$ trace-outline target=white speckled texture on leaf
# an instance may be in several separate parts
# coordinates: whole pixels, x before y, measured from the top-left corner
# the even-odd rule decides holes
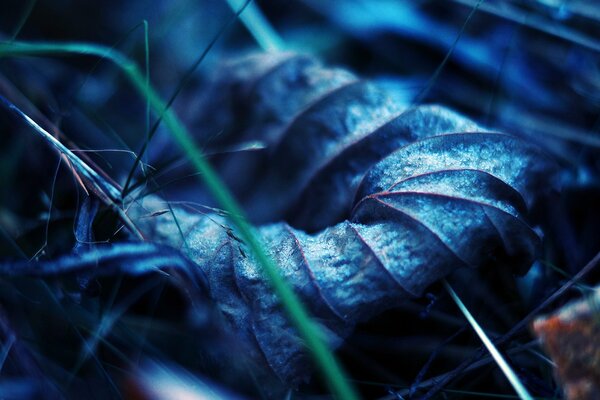
[[[552,165],[535,147],[518,138],[505,134],[489,132],[458,114],[438,106],[407,107],[393,102],[385,91],[372,84],[349,78],[349,73],[325,88],[321,79],[306,83],[306,71],[336,75],[303,56],[282,57],[250,82],[242,80],[233,86],[237,97],[225,103],[262,111],[252,117],[245,139],[261,139],[268,134],[271,145],[260,168],[236,171],[253,184],[243,199],[252,220],[269,222],[287,217],[287,221],[264,224],[256,230],[285,277],[326,333],[332,346],[338,346],[356,324],[398,304],[407,297],[421,295],[426,287],[459,267],[489,265],[509,267],[518,272],[526,270],[534,259],[539,238],[522,218],[548,180]],[[223,217],[174,209],[193,261],[207,274],[211,294],[232,326],[247,342],[251,352],[284,382],[294,385],[305,379],[310,370],[305,350],[255,260],[231,234]],[[172,215],[167,213],[137,221],[152,240],[178,247],[184,245]],[[275,98],[287,104],[273,104],[260,88],[271,87]],[[157,198],[145,202],[150,211],[164,207]]]
[[[222,176],[234,175],[237,190],[262,242],[333,348],[339,346],[357,324],[413,296],[420,296],[428,286],[461,267],[493,266],[523,273],[534,260],[539,239],[524,218],[538,195],[549,187],[553,165],[536,147],[514,136],[488,131],[456,113],[439,106],[406,107],[379,86],[359,80],[347,71],[326,68],[308,55],[254,55],[226,67],[206,94],[206,107],[197,118],[224,132],[220,141],[251,140],[264,141],[269,146],[258,159],[235,155],[217,163]],[[287,385],[295,386],[311,375],[309,357],[257,262],[231,230],[223,216],[167,204],[157,197],[147,197],[127,210],[148,242],[117,243],[111,246],[79,246],[74,253],[52,261],[0,263],[0,274],[50,276],[69,273],[142,275],[177,270],[177,283],[186,294],[203,293],[211,297],[231,330],[239,336],[250,358],[269,378],[274,375]],[[96,211],[80,212],[82,243],[92,243],[91,225]]]

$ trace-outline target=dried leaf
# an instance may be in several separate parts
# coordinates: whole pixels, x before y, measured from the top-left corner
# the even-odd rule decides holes
[[[238,109],[263,110],[252,115],[243,140],[262,140],[272,144],[263,167],[243,170],[255,185],[245,203],[253,220],[269,221],[287,214],[292,226],[282,222],[262,226],[257,230],[283,274],[326,332],[330,344],[335,347],[351,332],[355,324],[422,292],[429,285],[461,266],[475,267],[492,264],[524,272],[533,260],[539,239],[522,217],[544,184],[552,165],[535,147],[513,136],[489,132],[455,113],[438,106],[408,108],[395,103],[386,91],[363,81],[338,79],[341,84],[324,87],[318,79],[314,86],[302,79],[321,67],[305,58],[267,55],[260,69],[260,56],[244,60],[227,73],[235,78],[218,78],[228,96],[238,95],[220,104],[236,124],[243,124],[243,118],[234,118]],[[190,256],[206,273],[211,294],[228,320],[247,342],[254,359],[265,364],[284,381],[295,385],[308,375],[305,350],[254,259],[229,235],[225,219],[174,208]],[[138,219],[142,231],[153,240],[181,248],[184,244],[171,214]],[[149,210],[165,208],[157,198],[144,203]],[[298,81],[299,100],[291,90]]]
[[[214,104],[200,118],[212,122],[211,128],[234,132],[241,126],[247,127],[239,140],[258,140],[271,146],[254,165],[239,164],[248,158],[231,158],[222,165],[222,173],[247,182],[244,202],[254,221],[288,220],[258,227],[257,231],[288,282],[307,306],[332,347],[338,346],[359,321],[364,321],[412,296],[420,296],[426,287],[459,267],[493,265],[524,272],[534,259],[538,238],[522,217],[547,182],[552,165],[539,150],[524,141],[506,134],[487,132],[458,114],[437,106],[406,107],[395,102],[393,95],[373,84],[359,81],[349,72],[324,68],[310,57],[285,54],[250,57],[225,70],[210,93]],[[120,243],[108,248],[93,249],[76,257],[68,256],[45,264],[2,266],[2,273],[52,274],[94,268],[99,272],[144,273],[174,267],[203,283],[232,328],[247,345],[249,358],[292,386],[304,381],[311,372],[303,345],[255,260],[227,225],[226,217],[173,207],[173,214],[159,212],[166,207],[159,198],[146,198],[143,209],[133,207],[129,213],[145,236],[156,243]],[[172,248],[182,249],[187,257],[177,257]],[[94,267],[98,259],[113,270]],[[220,139],[225,145],[229,139],[226,133]]]
[[[395,163],[387,159],[374,167],[364,179],[351,219],[311,235],[281,223],[261,227],[258,231],[284,275],[321,324],[332,334],[330,341],[335,346],[359,322],[395,305],[406,297],[420,295],[427,286],[461,266],[476,267],[485,264],[511,265],[518,271],[524,271],[533,260],[538,238],[520,217],[526,204],[519,192],[528,198],[530,185],[525,170],[537,161],[535,150],[519,140],[503,134],[457,134],[439,136],[409,145],[393,155],[398,157]],[[252,258],[244,255],[223,227],[226,222],[221,217],[190,213],[181,209],[174,209],[192,258],[206,272],[211,294],[234,327],[245,336],[249,343],[256,343],[255,355],[265,355],[270,366],[285,382],[298,382],[305,374],[306,361],[303,349],[270,287]],[[172,216],[166,214],[139,221],[145,234],[157,241],[179,247],[183,245]]]
[[[600,287],[597,287],[587,298],[570,303],[548,316],[538,318],[533,325],[534,332],[542,341],[546,349],[556,364],[556,372],[562,384],[567,398],[582,400],[600,398],[600,336]]]

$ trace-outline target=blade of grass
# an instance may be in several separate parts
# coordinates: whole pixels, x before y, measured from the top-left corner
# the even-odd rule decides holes
[[[284,46],[284,42],[270,24],[256,4],[253,3],[248,5],[245,11],[239,16],[242,22],[262,49],[266,51],[280,51]],[[227,0],[227,2],[234,11],[239,8],[242,3],[242,0]]]
[[[495,341],[496,347],[506,343],[522,330],[527,327],[532,320],[551,304],[562,296],[580,281],[597,268],[600,264],[600,252],[598,252],[575,276],[562,285],[557,289],[543,301],[535,307],[522,319],[507,332]],[[433,388],[428,393],[435,393],[473,365],[484,355],[484,349],[480,349],[473,355],[464,361],[452,371],[434,380]]]
[[[57,139],[21,110],[2,95],[0,95],[0,104],[12,112],[24,121],[48,143],[56,149],[71,164],[78,174],[87,184],[90,189],[107,205],[117,213],[130,231],[139,238],[144,239],[141,234],[121,208],[117,205],[121,203],[120,191],[108,181],[100,175],[85,162],[75,154]]]
[[[533,12],[525,12],[517,7],[513,6],[510,2],[503,2],[500,4],[496,2],[490,2],[481,6],[481,10],[488,13],[526,27],[540,31],[552,36],[568,41],[596,52],[600,52],[600,45],[597,39],[570,27],[560,21],[553,20],[539,15]],[[473,7],[474,0],[454,0],[455,2],[468,7]],[[589,18],[594,17],[590,15]]]
[[[490,353],[516,392],[522,400],[533,400],[533,398],[524,386],[513,370],[479,324],[478,323],[450,285],[446,280],[443,280],[443,285],[451,297],[458,307]]]
[[[26,5],[24,10],[11,36],[11,41],[16,39],[17,38],[32,12],[37,2],[37,0],[30,0]]]
[[[473,17],[483,2],[485,0],[478,0],[473,6],[470,12],[462,25],[460,30],[450,48],[447,52],[443,60],[438,66],[429,80],[426,86],[415,98],[416,99],[412,102],[417,105],[422,103],[425,98],[430,91],[448,62],[462,36],[470,22]]]
[[[495,362],[489,353],[478,353],[478,357],[476,361],[471,362],[462,372],[471,372]],[[420,390],[426,389],[432,387],[437,387],[439,382],[445,380],[445,378],[451,375],[454,376],[454,372],[450,371],[427,379],[419,383],[417,388]],[[536,341],[530,341],[532,342],[516,347],[508,348],[505,353],[512,355],[520,354],[524,352],[529,352],[532,347],[539,347],[539,343]],[[398,398],[395,394],[402,396],[408,396],[410,392],[410,386],[386,396],[381,397],[377,400],[394,400]],[[430,394],[430,392],[426,393],[422,398],[434,398],[433,396],[439,392],[442,392],[448,389],[440,386],[434,393]],[[394,383],[389,383],[389,387],[394,387]]]
[[[50,133],[45,130],[32,119],[2,95],[0,95],[0,103],[13,112],[23,120],[31,127],[46,141],[58,150],[60,154],[64,154],[71,163],[76,166],[79,172],[87,179],[98,189],[107,194],[113,200],[120,199],[120,192],[101,177],[97,173]]]
[[[45,223],[44,234],[44,242],[35,254],[30,259],[37,259],[44,251],[48,245],[49,231],[50,224],[52,215],[56,185],[57,180],[62,162],[63,158],[59,156],[57,166],[56,166],[52,181],[49,200],[47,216]]]
[[[193,74],[206,57],[210,51],[227,29],[239,16],[245,9],[250,4],[251,0],[247,0],[239,9],[219,30],[211,40],[199,56],[189,68],[179,82],[176,88],[167,102],[165,109],[170,108],[172,104],[181,91],[191,79]],[[124,199],[130,192],[130,185],[135,171],[146,151],[151,140],[159,127],[163,117],[159,115],[159,116],[147,134],[147,139],[142,146],[138,153],[138,157],[131,168],[123,188],[122,195]]]
[[[0,43],[0,56],[31,56],[71,54],[96,56],[112,61],[120,68],[140,95],[146,98],[157,115],[162,118],[172,135],[200,174],[203,182],[215,199],[227,213],[229,219],[237,229],[240,237],[248,245],[279,298],[287,313],[314,359],[326,382],[337,398],[354,400],[358,398],[333,354],[323,341],[321,332],[311,320],[306,309],[278,271],[278,267],[267,253],[252,226],[247,222],[242,210],[203,155],[196,147],[193,140],[182,123],[161,99],[152,86],[146,84],[146,80],[136,64],[117,51],[100,45],[84,43],[35,43],[14,42],[10,43]]]

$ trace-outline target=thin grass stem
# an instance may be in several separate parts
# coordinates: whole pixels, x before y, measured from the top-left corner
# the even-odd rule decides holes
[[[191,79],[196,70],[204,60],[210,51],[232,23],[237,20],[239,16],[251,2],[251,0],[246,0],[242,6],[219,30],[192,65],[188,69],[179,82],[176,88],[167,102],[165,109],[169,109],[181,91]],[[134,163],[128,175],[125,183],[123,187],[122,195],[124,199],[129,194],[131,181],[138,164],[141,162],[141,158],[145,153],[151,140],[159,127],[162,120],[162,116],[159,116],[147,134],[147,139],[142,146]]]
[[[457,294],[447,281],[443,279],[443,285],[451,297],[465,317],[500,368],[518,395],[521,400],[533,400],[533,397],[529,393],[508,363],[502,355],[470,312]]]

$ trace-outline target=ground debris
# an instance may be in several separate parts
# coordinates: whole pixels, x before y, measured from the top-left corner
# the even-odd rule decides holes
[[[568,304],[549,316],[538,318],[533,325],[534,332],[542,341],[547,351],[556,364],[556,372],[559,380],[562,384],[567,399],[600,399],[600,285],[593,290],[592,294],[583,299]]]

